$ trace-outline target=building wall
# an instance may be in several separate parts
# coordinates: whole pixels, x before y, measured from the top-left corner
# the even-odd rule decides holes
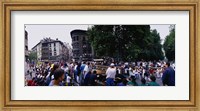
[[[57,60],[65,59],[67,62],[68,57],[67,59],[68,55],[67,48],[68,47],[64,46],[63,42],[59,41],[60,40],[55,40],[51,39],[50,41],[46,41],[46,42],[42,40],[33,48],[32,47],[32,51],[38,52],[37,53],[38,60],[48,60],[46,59],[54,60],[59,61]],[[42,47],[42,44],[45,44],[45,46],[43,45]]]
[[[54,56],[54,43],[50,43],[51,47],[51,49],[52,55],[50,56]]]
[[[73,54],[73,58],[77,61],[79,60],[88,61],[92,60],[92,52],[91,45],[89,43],[87,34],[85,30],[73,30],[72,32],[71,30],[72,45],[73,49],[72,50]]]
[[[42,49],[40,48],[42,48],[40,43],[37,47],[37,56],[39,59],[40,61],[41,59],[42,53]]]
[[[59,54],[63,54],[63,52],[62,52],[65,47],[63,47],[64,45],[63,44],[59,44]]]
[[[29,53],[28,55],[28,33],[29,32],[25,31],[25,40],[24,38],[25,42],[24,40],[25,45],[24,49],[25,57],[25,61],[27,61]]]
[[[59,42],[56,42],[56,54],[59,55],[60,55],[60,46]]]

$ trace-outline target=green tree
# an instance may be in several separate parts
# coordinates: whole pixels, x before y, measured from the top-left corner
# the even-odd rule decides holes
[[[158,60],[163,58],[163,55],[161,50],[160,37],[156,30],[152,31],[150,30],[150,26],[148,25],[96,25],[88,29],[88,34],[90,42],[92,45],[96,54],[96,57],[101,57],[105,56],[115,58],[120,61],[120,60],[127,61],[134,61],[143,59],[146,60]]]
[[[166,36],[163,46],[164,48],[165,54],[168,60],[171,61],[175,60],[175,28],[172,24],[170,27],[170,31],[169,35]]]
[[[30,52],[29,57],[28,55],[28,59],[31,61],[33,61],[37,60],[37,53],[35,52]]]
[[[149,52],[149,54],[146,54],[150,56],[149,59],[150,60],[160,60],[164,59],[164,54],[163,56],[161,41],[159,33],[158,34],[157,29],[156,31],[155,29],[151,31],[149,38],[146,47],[147,45],[146,50],[150,51]]]
[[[95,51],[96,56],[98,57],[107,56],[113,56],[114,54],[113,50],[116,50],[114,49],[115,47],[115,39],[113,33],[113,26],[111,25],[105,25],[107,26],[101,25],[96,25],[92,27],[93,28],[88,29],[88,32],[89,40]]]

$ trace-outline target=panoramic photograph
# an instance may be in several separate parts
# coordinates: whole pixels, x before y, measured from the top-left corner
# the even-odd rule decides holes
[[[175,86],[175,25],[173,24],[125,25],[120,24],[102,25],[97,25],[93,24],[83,25],[53,24],[24,24],[24,39],[25,43],[24,52],[24,85],[27,86],[97,86],[114,86],[145,87],[154,86]]]

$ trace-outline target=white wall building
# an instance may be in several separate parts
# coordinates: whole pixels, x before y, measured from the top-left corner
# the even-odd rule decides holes
[[[67,47],[59,40],[58,39],[54,40],[50,38],[45,38],[42,40],[36,45],[32,48],[32,51],[37,52],[37,57],[39,61],[47,61],[45,60],[56,61],[64,60],[66,59],[65,55],[66,57],[66,51],[64,50],[67,50]]]

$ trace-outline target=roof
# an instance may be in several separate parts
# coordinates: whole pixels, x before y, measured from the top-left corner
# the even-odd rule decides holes
[[[86,30],[76,29],[74,31],[73,29],[70,33],[71,37],[73,33],[79,32],[86,33],[87,31]]]
[[[33,50],[36,46],[37,48],[37,44],[38,46],[41,42],[37,43],[32,49]]]
[[[32,50],[36,47],[41,43],[50,43],[59,42],[63,45],[64,45],[62,41],[58,40],[56,40],[49,38],[44,38],[32,48]]]

